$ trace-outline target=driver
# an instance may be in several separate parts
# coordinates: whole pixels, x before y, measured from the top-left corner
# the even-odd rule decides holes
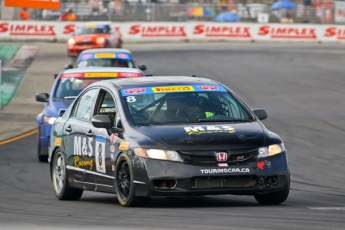
[[[188,96],[185,100],[181,100],[181,102],[184,105],[180,105],[176,112],[175,116],[178,118],[181,118],[185,120],[196,120],[203,119],[214,116],[214,113],[210,111],[209,112],[210,108],[206,108],[205,98],[201,97],[193,96]]]

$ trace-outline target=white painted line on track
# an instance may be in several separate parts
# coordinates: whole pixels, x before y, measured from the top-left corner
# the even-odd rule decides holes
[[[307,207],[308,209],[317,210],[326,210],[326,211],[330,210],[345,211],[345,207]]]

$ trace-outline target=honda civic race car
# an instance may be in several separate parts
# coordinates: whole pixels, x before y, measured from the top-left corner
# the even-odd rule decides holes
[[[145,64],[140,64],[136,67],[136,66],[130,51],[126,49],[118,49],[102,48],[97,49],[92,49],[84,50],[79,56],[75,64],[76,68],[85,67],[122,67],[133,68],[137,68],[143,71],[145,71],[147,68]],[[73,68],[73,64],[67,67],[69,68]]]
[[[51,90],[50,96],[48,93],[40,93],[36,94],[36,101],[43,102],[47,102],[42,112],[36,118],[38,126],[38,137],[37,141],[38,151],[38,160],[42,162],[47,162],[48,154],[48,142],[49,142],[51,126],[57,118],[60,110],[62,109],[66,109],[69,105],[85,87],[94,82],[97,81],[114,78],[120,78],[139,77],[144,76],[140,70],[131,68],[81,68],[77,69],[64,70],[58,74]]]
[[[122,48],[122,40],[119,35],[116,31],[112,29],[110,23],[102,22],[96,22],[94,23],[89,23],[85,25],[78,25],[75,32],[71,38],[67,41],[67,45],[68,55],[71,57],[77,57],[83,50],[95,48]]]
[[[264,109],[251,109],[232,91],[224,85],[209,79],[193,77],[151,77],[149,78],[123,79],[98,82],[87,87],[53,125],[49,148],[49,158],[53,188],[58,199],[63,200],[78,200],[82,195],[84,190],[115,193],[121,206],[143,206],[148,205],[152,196],[164,196],[169,197],[228,194],[241,195],[253,195],[260,204],[279,204],[287,199],[290,187],[290,176],[287,158],[287,153],[282,140],[278,135],[268,130],[261,121],[268,116]],[[148,96],[154,97],[153,101],[146,102]]]

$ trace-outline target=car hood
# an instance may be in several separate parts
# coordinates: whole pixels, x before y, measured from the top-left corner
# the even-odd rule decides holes
[[[262,126],[257,122],[250,122],[252,123],[230,124],[186,124],[175,126],[142,126],[136,130],[145,135],[155,139],[165,144],[169,148],[173,150],[199,150],[232,149],[255,148],[264,146],[265,138],[265,133]],[[145,143],[140,143],[140,145],[145,145]]]
[[[86,42],[95,41],[98,39],[96,38],[102,37],[107,38],[108,35],[104,34],[90,34],[86,35],[77,35],[72,37],[74,38],[76,42]]]
[[[54,117],[58,117],[58,113],[60,109],[67,109],[69,105],[73,102],[73,99],[70,99],[66,100],[58,100],[60,101],[55,100],[50,102],[45,106],[44,113],[45,116]]]

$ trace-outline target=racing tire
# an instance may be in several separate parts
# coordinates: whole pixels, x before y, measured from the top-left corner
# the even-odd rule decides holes
[[[255,194],[254,196],[257,202],[262,205],[274,205],[282,203],[288,198],[290,187],[290,180],[289,180],[284,187],[284,190],[277,192],[265,194]]]
[[[42,151],[41,151],[42,149],[40,139],[40,128],[38,128],[37,137],[37,151],[38,161],[41,162],[47,163],[48,161],[48,155],[42,155]]]
[[[130,159],[126,155],[122,153],[116,162],[115,179],[115,188],[118,200],[121,205],[125,207],[143,207],[147,206],[150,202],[151,198],[149,197],[139,197],[135,196],[135,191],[133,179],[133,172],[131,163]]]
[[[68,177],[66,167],[66,162],[65,157],[61,150],[57,149],[54,155],[52,166],[52,181],[54,190],[56,197],[60,200],[79,200],[83,193],[83,190],[78,189],[70,187],[68,181]]]

